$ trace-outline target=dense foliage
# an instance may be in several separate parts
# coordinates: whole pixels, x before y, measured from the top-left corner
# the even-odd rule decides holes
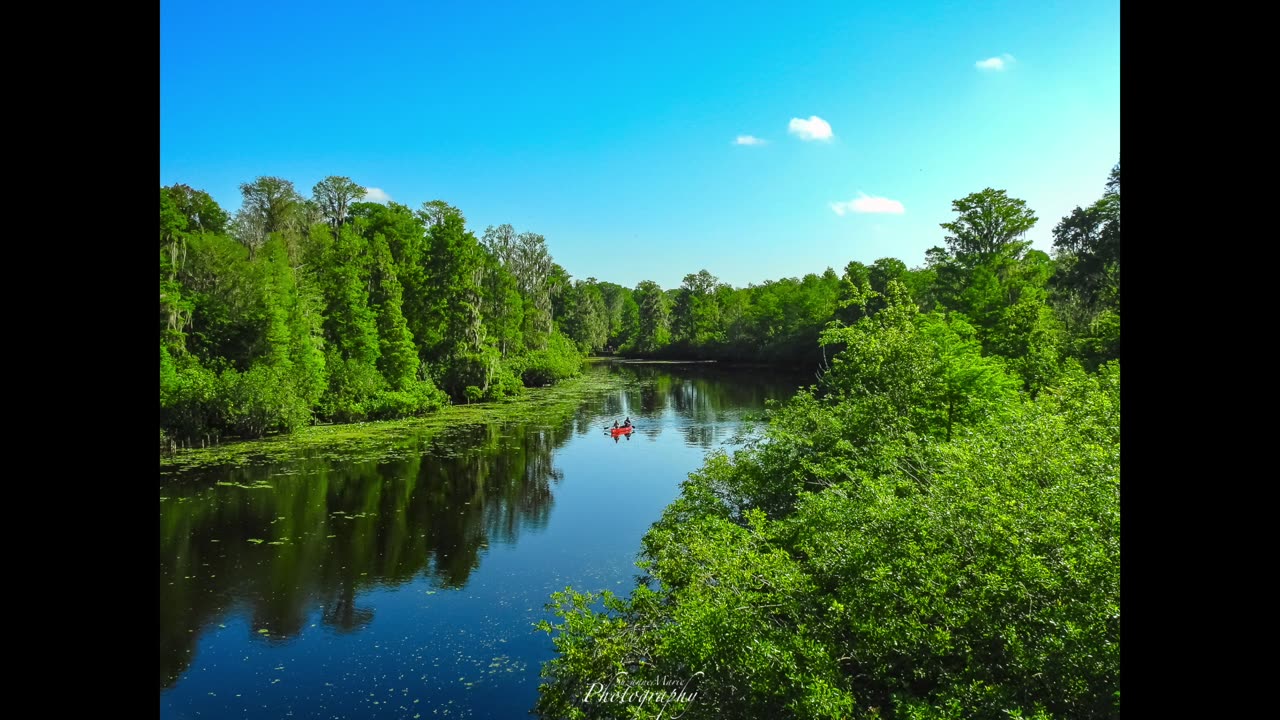
[[[160,189],[160,419],[162,443],[206,441],[227,434],[249,437],[293,429],[316,420],[344,422],[409,416],[429,411],[449,402],[499,399],[519,392],[526,385],[551,383],[578,373],[587,344],[566,338],[563,328],[583,326],[582,311],[555,314],[554,297],[566,289],[567,274],[552,261],[543,237],[532,233],[517,235],[507,226],[487,231],[482,242],[466,229],[462,212],[439,200],[426,203],[416,212],[404,205],[361,202],[366,190],[348,178],[329,177],[314,186],[310,200],[301,196],[287,179],[263,177],[242,186],[243,206],[232,218],[206,193],[180,184]],[[600,336],[599,320],[589,330]]]
[[[1099,718],[1119,716],[1119,414],[1119,165],[1099,202],[1064,218],[1054,231],[1056,258],[1030,249],[1021,236],[1036,220],[1024,203],[991,188],[957,201],[944,246],[930,250],[926,267],[910,271],[897,260],[848,265],[842,278],[827,275],[733,291],[706,275],[688,277],[669,305],[656,286],[637,288],[639,350],[683,344],[682,352],[724,351],[753,336],[763,357],[798,357],[799,343],[810,341],[824,362],[820,381],[772,412],[764,438],[733,454],[712,454],[645,537],[640,565],[644,573],[628,598],[567,589],[553,597],[554,622],[542,622],[560,653],[545,666],[538,710],[546,717],[827,718]]]
[[[1045,385],[1064,359],[1074,356],[1091,369],[1119,357],[1119,167],[1115,165],[1102,198],[1087,209],[1077,208],[1053,229],[1054,256],[1032,249],[1023,236],[1038,220],[1023,200],[1009,197],[1005,191],[988,188],[953,202],[956,219],[943,224],[945,243],[926,252],[925,264],[912,269],[896,258],[881,258],[870,265],[848,262],[841,275],[829,268],[823,272],[734,289],[705,270],[685,276],[680,287],[667,290],[648,280],[631,290],[589,280],[583,287],[601,292],[607,328],[604,345],[626,354],[656,357],[690,358],[815,367],[827,358],[819,339],[830,323],[850,324],[885,307],[889,283],[897,280],[922,310],[964,316],[983,352],[1005,356],[1013,373],[1033,392]],[[599,332],[582,324],[571,335],[587,348],[599,348]]]
[[[665,290],[650,280],[629,288],[591,278],[576,281],[552,259],[544,236],[501,225],[474,236],[459,209],[434,199],[415,211],[404,205],[361,202],[366,190],[347,177],[328,177],[305,199],[288,180],[264,176],[242,186],[243,206],[231,217],[206,193],[181,184],[160,189],[160,381],[162,437],[184,442],[287,431],[316,420],[345,421],[399,417],[426,412],[447,402],[493,400],[577,374],[583,355],[602,351],[653,357],[707,358],[808,367],[825,366],[831,353],[822,336],[832,324],[847,327],[886,308],[893,283],[924,311],[944,315],[920,332],[954,334],[954,353],[1004,357],[1004,370],[1034,394],[1051,383],[1066,359],[1077,358],[1089,369],[1119,357],[1119,165],[1115,166],[1101,200],[1086,209],[1078,208],[1055,227],[1053,259],[1021,239],[1037,220],[1025,202],[989,188],[955,202],[956,220],[944,224],[946,245],[928,251],[925,265],[911,270],[900,260],[885,257],[869,266],[851,261],[840,276],[834,270],[734,289],[704,270],[687,275],[679,288]],[[950,417],[973,410],[950,403]],[[964,385],[967,370],[947,382]]]

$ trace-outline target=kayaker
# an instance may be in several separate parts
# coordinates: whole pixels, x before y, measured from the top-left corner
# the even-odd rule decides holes
[[[623,425],[623,427],[629,427],[633,424],[632,423],[628,415]]]
[[[619,428],[619,424],[617,420],[615,419],[613,426],[614,429],[618,429]]]

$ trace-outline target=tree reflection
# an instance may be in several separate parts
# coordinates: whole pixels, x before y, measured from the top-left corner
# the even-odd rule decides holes
[[[335,596],[325,602],[321,617],[324,624],[340,632],[346,633],[357,630],[373,620],[373,610],[357,608],[355,604],[356,594],[356,585],[351,582],[346,582]]]
[[[563,479],[552,463],[553,452],[573,434],[572,415],[551,424],[474,426],[450,431],[447,447],[435,447],[428,455],[376,463],[305,460],[290,464],[232,469],[165,486],[160,543],[161,689],[170,686],[189,667],[199,632],[235,606],[247,606],[253,633],[267,629],[266,639],[287,639],[303,631],[309,610],[319,605],[324,625],[347,633],[370,623],[374,613],[357,605],[359,592],[373,584],[396,586],[424,574],[439,588],[462,588],[490,542],[515,543],[522,529],[545,527],[553,504],[552,484]],[[421,438],[406,438],[405,447],[420,447]]]
[[[679,421],[674,425],[688,445],[709,449],[727,434],[730,426],[737,426],[744,408],[763,409],[766,399],[786,396],[806,380],[802,375],[750,369],[731,370],[711,365],[650,365],[635,363],[616,367],[613,372],[629,374],[633,381],[615,398],[607,398],[604,404],[606,417],[630,415],[639,422],[650,421],[638,431],[652,440],[664,432],[664,425],[654,421],[668,415],[673,416]]]
[[[664,416],[675,415],[675,426],[688,444],[709,448],[742,408],[762,408],[765,399],[795,388],[774,378],[772,391],[756,377],[746,383],[709,367],[617,366],[606,371],[622,375],[622,388],[577,406],[541,412],[534,421],[458,427],[412,435],[390,443],[383,460],[362,462],[312,457],[281,463],[225,469],[189,479],[166,481],[162,488],[160,594],[160,688],[170,687],[191,664],[200,632],[236,611],[252,619],[249,632],[268,642],[286,641],[306,628],[308,614],[319,607],[323,625],[339,632],[354,632],[374,621],[374,611],[359,604],[360,593],[373,586],[398,586],[423,576],[439,588],[463,588],[480,562],[481,553],[493,543],[516,544],[522,531],[546,527],[563,474],[553,464],[555,453],[572,436],[598,432],[614,419],[630,415],[648,440],[661,434]]]

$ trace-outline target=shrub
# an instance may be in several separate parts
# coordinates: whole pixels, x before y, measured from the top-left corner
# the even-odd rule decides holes
[[[320,413],[323,417],[338,422],[349,422],[366,420],[374,406],[374,400],[379,394],[388,389],[386,381],[372,364],[343,359],[334,349],[330,349],[326,362],[329,372],[329,387],[320,404]]]
[[[516,365],[525,387],[536,387],[551,384],[581,374],[583,355],[571,340],[557,330],[550,337],[547,347],[541,350],[532,351],[519,360]]]
[[[367,404],[369,419],[392,419],[419,415],[447,405],[449,401],[448,397],[428,380],[420,380],[410,383],[404,390],[398,391],[385,390],[376,394]]]
[[[165,348],[161,348],[160,383],[160,426],[175,441],[186,442],[207,436],[217,437],[223,425],[224,417],[219,400],[219,383],[217,375],[212,371],[202,366],[194,356],[183,354],[175,359]]]
[[[909,415],[892,392],[928,398],[931,390],[902,383],[895,373],[921,374],[932,362],[849,364],[852,358],[912,359],[914,340],[897,326],[843,333],[850,349],[822,397],[805,391],[773,415],[767,441],[729,455],[713,454],[644,538],[641,567],[646,573],[628,599],[566,590],[552,597],[558,623],[539,623],[554,639],[559,655],[544,666],[538,711],[548,717],[609,717],[619,706],[581,701],[591,684],[627,671],[629,688],[701,672],[693,703],[627,705],[633,717],[740,718],[1118,718],[1120,605],[1119,572],[1119,366],[1110,362],[1092,376],[1073,363],[1033,399],[982,385],[986,414],[957,414],[947,435],[895,423],[869,420],[869,414]],[[934,326],[930,343],[955,368],[987,371],[958,332]]]
[[[225,370],[220,378],[220,393],[225,411],[225,423],[231,431],[243,437],[256,438],[271,432],[290,432],[309,423],[311,419],[310,409],[281,370],[264,364],[258,364],[246,373],[239,373],[232,369]]]

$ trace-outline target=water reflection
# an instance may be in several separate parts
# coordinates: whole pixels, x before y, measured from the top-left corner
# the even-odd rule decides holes
[[[276,642],[302,632],[309,609],[319,603],[325,625],[350,633],[373,620],[373,610],[359,607],[358,591],[373,584],[398,585],[424,573],[440,588],[463,587],[489,542],[516,543],[521,530],[545,527],[553,501],[551,486],[563,478],[552,464],[552,451],[572,433],[569,418],[548,426],[493,425],[472,427],[452,435],[455,449],[408,459],[343,465],[329,461],[299,461],[286,468],[271,466],[227,470],[208,479],[163,487],[161,541],[161,687],[170,686],[189,665],[198,631],[236,606],[244,606],[255,629]]]
[[[722,440],[727,426],[737,427],[744,408],[763,409],[766,399],[779,397],[779,386],[794,389],[803,383],[804,377],[784,375],[763,383],[761,371],[743,370],[727,370],[717,366],[696,364],[675,366],[662,364],[622,363],[612,368],[612,372],[628,374],[630,382],[625,390],[605,401],[606,414],[620,417],[630,415],[636,420],[640,435],[655,439],[667,428],[665,423],[655,422],[670,414],[678,421],[674,424],[688,445],[709,449]]]
[[[286,643],[300,635],[317,607],[322,625],[338,633],[356,633],[378,619],[377,609],[361,603],[362,592],[374,587],[394,587],[422,578],[438,589],[465,587],[490,544],[517,545],[521,535],[547,527],[563,475],[554,463],[556,452],[572,437],[596,434],[607,443],[609,424],[629,415],[638,427],[630,442],[656,441],[666,430],[680,433],[686,445],[709,449],[738,426],[743,410],[762,408],[765,396],[778,397],[780,382],[770,389],[757,382],[726,381],[723,370],[615,364],[592,370],[617,375],[623,387],[580,406],[544,412],[523,422],[454,428],[431,436],[409,434],[387,448],[386,460],[359,462],[304,457],[282,463],[225,469],[161,481],[160,584],[160,688],[170,688],[192,666],[201,633],[234,615],[251,619],[246,642]],[[392,622],[412,622],[408,617],[394,617]]]

